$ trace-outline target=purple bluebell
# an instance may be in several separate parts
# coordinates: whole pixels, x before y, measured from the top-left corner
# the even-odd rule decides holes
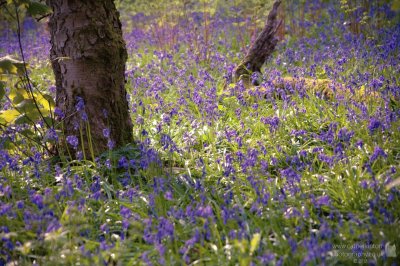
[[[71,145],[74,149],[77,149],[79,142],[77,137],[73,135],[69,135],[71,136],[67,136],[66,139],[67,143]]]

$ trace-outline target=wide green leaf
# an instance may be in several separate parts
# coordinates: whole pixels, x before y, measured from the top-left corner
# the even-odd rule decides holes
[[[17,109],[22,113],[28,113],[32,112],[37,109],[37,108],[33,100],[31,99],[25,99],[16,106]]]
[[[33,1],[29,1],[27,9],[27,13],[33,17],[40,16],[44,16],[50,13],[51,11],[51,9],[46,5],[42,3]]]
[[[17,93],[15,94],[13,94],[12,97],[9,97],[12,99],[12,103],[15,104],[20,104],[24,99],[25,101],[25,96],[24,98],[23,94]]]
[[[31,120],[29,118],[26,114],[22,114],[24,115],[20,115],[14,122],[15,125],[18,125],[29,124]]]

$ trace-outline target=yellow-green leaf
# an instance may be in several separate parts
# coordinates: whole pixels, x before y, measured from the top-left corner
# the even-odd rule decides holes
[[[259,233],[254,233],[250,243],[250,255],[253,255],[254,251],[258,248],[261,238],[261,234]]]
[[[41,95],[37,95],[35,92],[34,96],[36,97],[36,101],[41,105],[43,106],[43,108],[49,111],[52,109],[54,109],[55,104],[54,100],[51,96],[46,94]]]
[[[10,109],[10,110],[1,111],[0,114],[0,119],[4,121],[6,123],[10,123],[14,121],[20,114],[20,112],[14,109]]]
[[[234,242],[234,246],[239,249],[242,254],[244,254],[246,252],[246,248],[248,245],[248,241],[244,239],[243,240],[239,240],[235,239]]]
[[[236,84],[234,83],[230,83],[228,86],[228,88],[235,88]]]
[[[397,11],[400,10],[400,0],[394,0],[392,4],[391,8],[393,11]]]

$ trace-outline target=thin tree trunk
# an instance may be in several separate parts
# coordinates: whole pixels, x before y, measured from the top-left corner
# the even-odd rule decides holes
[[[108,144],[114,143],[115,146],[120,146],[132,141],[132,125],[124,86],[125,82],[124,74],[127,57],[126,45],[123,39],[119,14],[112,0],[47,0],[47,4],[52,8],[53,12],[49,22],[49,27],[51,35],[51,48],[50,55],[56,82],[56,107],[63,112],[62,125],[64,138],[74,134],[79,140],[79,145],[85,153],[88,158],[93,150],[95,156],[108,149]],[[65,153],[65,140],[60,143],[62,152]],[[84,108],[78,106],[84,102]],[[109,136],[103,134],[109,132]]]
[[[243,60],[235,69],[233,74],[234,82],[241,80],[247,85],[250,81],[250,77],[252,73],[256,72],[260,72],[262,66],[274,50],[278,40],[276,37],[276,33],[278,29],[280,24],[277,20],[278,8],[281,2],[280,0],[276,0],[273,5],[273,7],[268,16],[266,24],[264,28],[261,33],[256,40],[251,46],[247,54]]]

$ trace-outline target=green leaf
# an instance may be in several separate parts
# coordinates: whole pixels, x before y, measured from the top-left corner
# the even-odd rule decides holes
[[[21,115],[14,121],[14,123],[15,125],[19,125],[28,124],[30,123],[30,121],[27,115],[25,114]]]
[[[12,99],[12,103],[14,104],[18,104],[22,102],[24,100],[25,100],[24,96],[22,94],[18,93],[14,94],[16,95],[13,95]]]
[[[33,99],[26,99],[16,106],[16,108],[20,113],[25,115],[32,121],[36,121],[41,118],[41,114],[45,116],[49,114],[49,110],[47,110],[43,108],[38,109]],[[24,120],[21,121],[21,123],[27,123],[24,118]]]
[[[31,99],[26,99],[22,101],[15,107],[22,113],[30,113],[37,109],[35,104],[33,100]]]
[[[4,96],[6,92],[5,89],[5,82],[0,81],[0,99],[1,101]]]
[[[30,129],[25,129],[20,132],[23,136],[35,136],[35,133]]]
[[[45,116],[47,117],[44,117],[44,121],[46,124],[51,125],[55,124],[55,122],[53,118],[49,116]]]
[[[22,75],[23,75],[24,71],[24,63],[21,61],[14,59],[9,56],[5,56],[5,57],[0,58],[0,74]]]
[[[49,14],[51,11],[51,9],[46,5],[42,3],[30,1],[29,5],[28,3],[27,13],[29,14],[33,17],[38,16],[43,16]]]

